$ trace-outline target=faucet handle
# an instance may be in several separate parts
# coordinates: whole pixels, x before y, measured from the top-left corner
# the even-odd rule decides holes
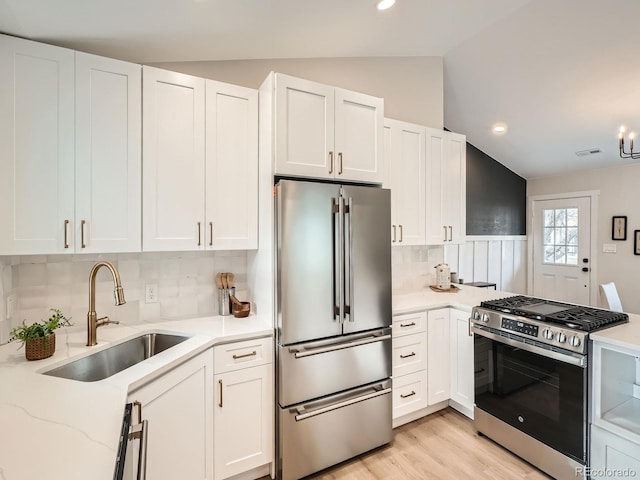
[[[118,324],[121,322],[117,321],[110,320],[108,316],[106,316],[98,319],[97,318],[96,324],[96,328],[104,325],[113,324]]]

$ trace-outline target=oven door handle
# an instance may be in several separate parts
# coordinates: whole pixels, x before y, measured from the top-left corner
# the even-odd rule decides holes
[[[583,368],[587,368],[586,356],[577,354],[570,352],[564,353],[546,349],[533,345],[515,340],[495,334],[479,327],[474,324],[473,329],[474,333],[492,340],[502,343],[549,358],[573,365]]]

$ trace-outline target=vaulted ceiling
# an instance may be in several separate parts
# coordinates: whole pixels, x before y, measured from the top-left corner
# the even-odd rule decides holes
[[[396,6],[385,12],[375,11],[375,0],[112,0],[105,2],[81,0],[0,0],[0,32],[6,33],[127,60],[146,63],[179,61],[280,58],[383,56],[444,56],[445,127],[466,134],[470,142],[525,178],[530,178],[624,163],[618,156],[616,134],[621,123],[640,130],[640,118],[634,107],[640,104],[640,64],[635,61],[635,49],[640,43],[640,30],[634,25],[640,13],[638,0],[397,0]],[[508,124],[508,134],[499,137],[491,134],[491,126],[498,121]],[[575,151],[601,149],[601,154],[577,156]]]

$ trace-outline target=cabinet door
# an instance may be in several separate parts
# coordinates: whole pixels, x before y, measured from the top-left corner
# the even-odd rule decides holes
[[[384,156],[383,151],[384,99],[337,88],[335,88],[335,178],[373,183],[382,183],[384,178],[383,160]]]
[[[74,51],[7,36],[0,35],[0,146],[0,216],[2,223],[0,230],[0,254],[36,254],[73,253],[74,191]]]
[[[445,141],[445,160],[443,174],[443,184],[445,188],[443,198],[443,215],[449,232],[448,243],[460,244],[466,242],[466,136],[451,132],[446,132]]]
[[[443,214],[443,186],[442,181],[446,146],[445,137],[446,132],[439,130],[427,128],[426,133],[426,237],[426,243],[430,245],[435,245],[448,243],[449,233]]]
[[[141,108],[141,69],[139,65],[87,54],[76,52],[76,195],[75,252],[135,252],[141,250]]]
[[[391,162],[390,170],[392,209],[393,214],[392,245],[424,245],[426,241],[425,188],[426,177],[425,170],[425,127],[409,123],[386,119],[385,124],[391,127],[390,134],[390,156],[384,160]]]
[[[206,80],[206,186],[207,248],[216,250],[247,249],[257,249],[258,209],[258,94],[256,90],[228,84]]]
[[[143,251],[188,250],[201,250],[205,248],[205,217],[204,213],[205,201],[204,157],[205,153],[204,135],[205,83],[203,79],[151,67],[143,66],[143,247]]]
[[[146,478],[157,480],[213,480],[213,371],[213,356],[210,350],[201,354],[139,389],[129,394],[129,401],[139,401],[142,405],[142,418],[148,420],[147,469]],[[139,443],[135,441],[132,450],[127,452],[137,459],[137,450]],[[137,468],[136,462],[131,462],[133,467]]]
[[[269,463],[273,461],[273,420],[274,412],[272,363],[216,375],[214,379],[216,394],[214,415],[215,431],[215,479],[219,480],[242,473]]]
[[[474,392],[474,347],[473,336],[470,332],[469,325],[469,319],[470,313],[454,309],[450,309],[450,374],[450,395],[451,399],[460,405],[454,405],[464,414],[472,418],[473,414]]]
[[[449,327],[449,308],[433,310],[428,312],[427,329],[427,368],[428,400],[429,405],[448,400],[450,396],[450,374],[449,345],[450,328]]]
[[[591,429],[591,440],[590,444],[591,462],[591,479],[595,480],[617,478],[634,478],[636,473],[640,472],[640,445],[627,439],[618,436],[596,426],[592,424]],[[620,473],[608,473],[616,471]]]
[[[334,88],[329,86],[277,73],[276,78],[275,149],[275,174],[332,179],[335,171],[334,144]]]

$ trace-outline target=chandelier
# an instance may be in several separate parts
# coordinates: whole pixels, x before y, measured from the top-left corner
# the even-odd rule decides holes
[[[619,132],[619,154],[621,158],[640,159],[640,152],[634,152],[634,139],[635,135],[632,131],[629,135],[630,150],[629,152],[625,151],[625,147],[624,140],[626,130],[624,126],[621,126]]]

